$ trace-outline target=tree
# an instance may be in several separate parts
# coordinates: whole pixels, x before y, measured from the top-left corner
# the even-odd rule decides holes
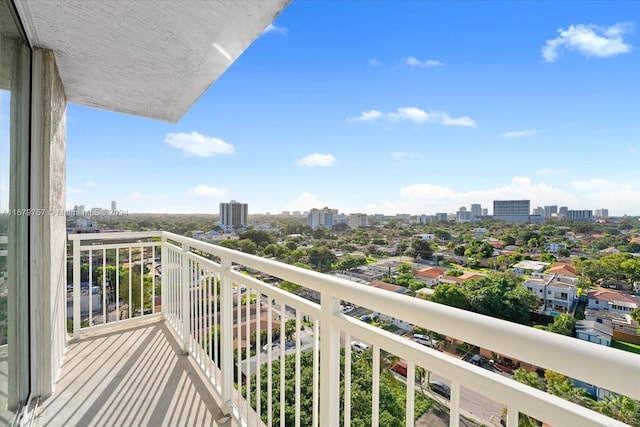
[[[435,302],[466,310],[470,308],[470,303],[465,293],[457,286],[453,284],[444,283],[436,287],[434,292],[431,297],[431,300]]]
[[[549,324],[546,329],[550,332],[568,336],[572,336],[576,323],[576,319],[571,315],[566,313],[562,313],[554,318],[553,323]]]
[[[301,286],[289,281],[284,280],[280,283],[279,288],[283,289],[291,293],[297,294],[301,291]]]
[[[636,307],[631,313],[631,317],[635,322],[640,323],[640,307]]]
[[[255,254],[257,251],[257,246],[252,240],[248,239],[238,240],[238,249],[243,252],[250,254]]]
[[[248,239],[255,243],[257,247],[263,247],[271,243],[276,243],[276,238],[274,234],[263,230],[251,229],[239,234],[239,239],[241,240]]]
[[[609,394],[604,399],[597,402],[593,405],[594,409],[612,418],[616,419],[632,426],[640,426],[640,403],[626,396],[613,394]]]
[[[411,249],[413,249],[416,258],[420,258],[424,260],[428,259],[432,256],[433,250],[430,241],[424,239],[418,238],[414,238],[411,243]]]
[[[351,374],[351,425],[357,427],[372,426],[371,405],[361,404],[365,402],[371,402],[372,396],[372,372],[371,363],[365,363],[358,359],[370,357],[370,351],[360,354],[352,352]],[[294,391],[296,354],[285,355],[285,372],[280,372],[280,360],[274,360],[272,366],[272,388],[273,404],[272,417],[273,425],[280,425],[280,405],[285,406],[285,416],[284,425],[295,425],[295,395]],[[396,381],[397,386],[392,385],[388,375],[381,375],[379,385],[380,407],[380,427],[388,427],[405,425],[405,409],[406,387],[403,383]],[[301,425],[312,425],[313,403],[313,352],[301,352],[300,387]],[[268,421],[267,406],[268,402],[267,393],[267,379],[268,369],[262,367],[260,380],[261,386],[261,412],[264,423]],[[415,393],[415,405],[414,418],[418,418],[428,409],[432,402],[419,391]],[[285,375],[285,402],[279,402],[280,390],[280,375]],[[251,390],[256,390],[256,374],[250,376]],[[344,373],[344,353],[341,353],[340,371]],[[255,393],[251,393],[251,406],[256,407]],[[340,381],[340,396],[344,395],[344,381]],[[385,362],[381,358],[381,367]],[[344,423],[341,418],[339,425]],[[242,390],[243,396],[247,390]],[[340,405],[344,403],[341,398]]]
[[[519,368],[513,372],[513,379],[519,382],[540,390],[545,390],[545,385],[544,381],[540,378],[536,372],[529,372],[523,369]]]

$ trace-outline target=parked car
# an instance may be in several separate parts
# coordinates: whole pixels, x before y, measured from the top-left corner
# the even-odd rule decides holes
[[[484,359],[481,355],[478,354],[474,355],[473,355],[469,362],[477,366],[481,366],[484,361]]]
[[[427,346],[431,347],[435,347],[437,345],[438,341],[434,339],[432,339],[428,336],[420,334],[414,334],[413,336],[413,340],[418,343]]]
[[[371,315],[364,315],[360,317],[360,320],[366,322],[366,323],[370,323],[372,322],[372,318]]]
[[[364,352],[368,350],[370,346],[360,341],[352,341],[351,344],[351,348],[353,351],[360,352]]]
[[[442,396],[446,398],[446,399],[450,399],[450,387],[443,383],[443,382],[435,380],[433,380],[429,382],[429,389],[433,391],[433,392]]]

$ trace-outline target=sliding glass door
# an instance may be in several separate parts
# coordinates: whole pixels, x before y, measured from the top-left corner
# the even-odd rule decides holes
[[[0,0],[0,425],[10,425],[29,396],[29,304],[28,244],[29,240],[29,180],[30,70],[31,51],[25,40],[10,1]]]

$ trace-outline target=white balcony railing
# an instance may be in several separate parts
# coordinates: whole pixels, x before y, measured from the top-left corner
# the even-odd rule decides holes
[[[461,387],[473,390],[506,406],[508,427],[518,426],[518,414],[523,413],[554,426],[614,426],[623,424],[605,416],[375,327],[339,312],[341,302],[353,303],[386,315],[493,351],[640,400],[640,358],[633,354],[516,324],[393,293],[165,232],[70,235],[73,244],[73,332],[77,337],[83,329],[118,322],[127,322],[137,317],[157,315],[156,290],[161,283],[161,313],[182,340],[183,350],[192,356],[219,395],[227,410],[240,425],[273,424],[273,409],[279,408],[280,421],[284,425],[286,407],[278,403],[292,400],[285,393],[293,394],[295,425],[302,425],[303,412],[313,426],[337,426],[343,417],[345,426],[349,425],[353,405],[370,405],[372,425],[377,425],[379,418],[381,349],[407,361],[407,378],[413,378],[418,366],[447,378],[451,383],[450,426],[459,426]],[[352,402],[351,389],[352,352],[349,343],[356,339],[370,344],[372,351],[372,398],[370,402]],[[235,270],[236,266],[298,284],[318,294],[321,303],[311,302]],[[302,406],[300,376],[303,351],[309,351],[313,374],[311,415]],[[83,282],[88,288],[99,287],[100,307],[82,307]],[[406,426],[414,423],[414,381],[408,381],[406,388]],[[280,372],[285,372],[285,353],[295,354],[295,366],[289,378],[284,375],[273,376],[273,362],[279,361]],[[295,324],[294,343],[287,343],[279,329],[287,322]],[[96,261],[107,273],[91,277]],[[242,381],[254,375],[261,379],[266,373],[266,387],[259,381]],[[256,355],[251,350],[252,335],[256,337]],[[276,377],[280,382],[279,395],[274,395]],[[340,391],[341,374],[344,379],[344,393]],[[264,341],[266,352],[260,350]]]

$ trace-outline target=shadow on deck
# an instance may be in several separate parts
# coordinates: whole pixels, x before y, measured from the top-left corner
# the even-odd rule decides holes
[[[70,344],[62,371],[53,395],[41,403],[36,415],[35,425],[41,426],[231,426],[230,422],[224,417],[217,399],[212,393],[212,388],[205,383],[189,357],[183,354],[176,338],[164,322],[159,319],[151,323],[139,324],[127,328],[120,326],[116,331],[90,332]]]

